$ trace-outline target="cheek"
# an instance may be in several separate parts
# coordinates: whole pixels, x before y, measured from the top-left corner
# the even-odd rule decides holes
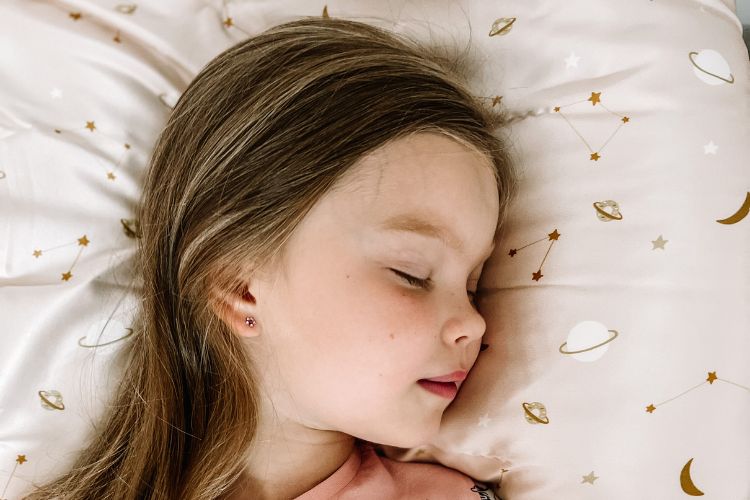
[[[406,356],[413,356],[432,342],[436,331],[435,316],[426,293],[416,289],[412,291],[398,283],[399,278],[381,264],[345,261],[336,266],[320,267],[308,274],[305,279],[297,282],[294,303],[296,328],[301,331],[308,329],[315,331],[316,350],[323,349],[366,360],[377,351],[379,359],[386,355],[401,360]]]
[[[426,296],[421,292],[407,290],[386,279],[381,279],[381,281],[370,288],[371,292],[362,298],[365,304],[363,312],[373,326],[378,325],[377,329],[381,334],[387,332],[387,339],[396,341],[422,336],[424,332],[430,330],[433,316],[430,312],[430,305]]]

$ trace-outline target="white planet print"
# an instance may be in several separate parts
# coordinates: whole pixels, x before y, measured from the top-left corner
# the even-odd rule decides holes
[[[725,58],[717,51],[710,49],[704,49],[697,52],[693,51],[689,52],[689,57],[693,67],[694,74],[705,83],[712,85],[720,85],[726,83],[734,84],[734,76],[731,74],[729,65]]]
[[[608,330],[605,325],[595,321],[588,320],[579,323],[572,328],[569,333],[566,341],[558,348],[562,354],[571,355],[574,359],[585,362],[590,362],[595,361],[602,357],[608,349],[608,343],[614,340],[618,335],[617,330]]]

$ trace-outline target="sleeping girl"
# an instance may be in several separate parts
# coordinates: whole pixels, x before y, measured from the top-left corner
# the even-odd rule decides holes
[[[458,471],[435,463],[403,463],[383,457],[376,446],[416,447],[436,437],[442,418],[478,357],[486,324],[476,305],[477,284],[518,183],[506,147],[494,132],[504,119],[469,92],[462,67],[470,64],[407,38],[364,23],[340,19],[304,18],[275,26],[224,51],[204,67],[180,97],[156,143],[146,174],[137,216],[141,227],[136,266],[142,286],[139,311],[123,355],[128,356],[123,379],[94,435],[68,472],[31,493],[27,499],[402,499],[494,499],[491,490]]]

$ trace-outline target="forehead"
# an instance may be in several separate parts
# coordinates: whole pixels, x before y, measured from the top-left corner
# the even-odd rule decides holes
[[[465,253],[464,241],[485,241],[496,229],[499,203],[495,178],[486,157],[448,137],[436,134],[419,134],[395,141],[362,159],[359,165],[353,167],[349,181],[339,194],[336,210],[340,217],[351,218],[353,223],[370,226],[379,231],[390,232],[410,232],[436,238],[460,253]]]
[[[406,232],[414,233],[439,240],[445,245],[459,253],[464,253],[465,249],[462,240],[454,232],[450,227],[439,222],[433,222],[430,215],[418,212],[411,213],[403,213],[390,216],[377,225],[378,229],[385,231]],[[493,240],[492,249],[495,246]]]

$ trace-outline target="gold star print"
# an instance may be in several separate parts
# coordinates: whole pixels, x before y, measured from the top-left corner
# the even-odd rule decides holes
[[[601,103],[601,96],[602,92],[592,92],[588,99],[574,102],[570,104],[562,106],[556,106],[553,108],[555,112],[559,113],[582,141],[590,153],[590,161],[597,161],[601,158],[600,154],[607,144],[617,132],[622,125],[629,122],[629,117],[620,115],[611,111]],[[584,102],[591,102],[593,107],[598,104],[608,112],[621,118],[621,122],[615,130],[598,150],[594,150],[568,119],[565,114],[560,111],[562,107],[566,107],[581,103]]]
[[[539,281],[542,276],[541,270],[548,254],[554,244],[554,242],[558,240],[561,235],[556,229],[546,235],[548,236],[547,240],[552,242],[549,247],[540,265],[538,270],[532,273],[532,281]],[[509,254],[510,257],[514,257],[518,252],[520,250],[545,240],[543,238],[531,243],[524,246],[519,249],[510,249]]]
[[[322,17],[326,19],[329,19],[330,17],[328,13],[327,6],[327,4],[326,4],[322,12]]]
[[[26,456],[24,455],[17,455],[13,469],[11,472],[5,485],[5,488],[0,496],[4,497],[5,495],[5,491],[10,483],[12,478],[13,478],[15,471],[18,466],[18,465],[22,465],[26,461]]]
[[[664,246],[669,240],[664,240],[660,234],[657,240],[652,240],[653,247],[652,250],[659,248],[663,250],[665,249]]]
[[[492,101],[492,105],[493,107],[497,104],[499,104],[503,96],[495,96]]]
[[[69,13],[69,17],[70,17],[76,21],[77,21],[82,17],[82,13],[73,12],[75,13]],[[119,29],[113,39],[116,43],[121,43]],[[118,6],[118,10],[119,8],[121,6]]]
[[[129,143],[123,143],[102,133],[96,126],[94,121],[89,121],[87,120],[84,128],[89,130],[92,133],[96,131],[97,140],[102,137],[118,145],[122,145],[126,151],[121,154],[114,169],[108,169],[107,174],[107,178],[110,180],[115,180],[115,176],[113,172],[117,170],[123,162],[126,153],[131,147]],[[64,132],[70,132],[82,129],[64,129],[54,128],[54,133],[61,134]]]
[[[580,483],[589,483],[593,485],[595,480],[599,478],[598,477],[594,475],[594,471],[591,471],[588,475],[584,476],[583,477],[582,475],[583,479]]]
[[[73,277],[72,270],[75,266],[77,261],[80,257],[83,247],[87,247],[90,242],[85,234],[81,237],[76,239],[76,242],[70,242],[60,245],[44,249],[34,249],[33,255],[37,258],[43,255],[44,252],[55,250],[68,246],[75,245],[79,247],[79,251],[69,269],[65,272],[60,274],[63,281],[68,281]]]
[[[720,379],[716,376],[716,371],[708,372],[708,377],[702,382],[693,387],[688,389],[677,395],[661,403],[654,405],[652,404],[647,407],[647,412],[652,414],[656,407],[663,405],[685,395],[703,385],[707,382],[712,385],[715,380],[720,380],[727,383],[734,385],[743,389],[750,393],[750,388],[734,382],[728,380]]]
[[[230,15],[228,7],[229,0],[222,0],[221,17],[220,17],[222,28],[228,30],[231,28],[233,31],[236,30],[243,33],[249,37],[251,36],[251,34],[239,26],[234,19],[234,17]],[[210,4],[214,2],[208,2],[207,0],[203,0],[203,3],[205,3],[213,8]]]

